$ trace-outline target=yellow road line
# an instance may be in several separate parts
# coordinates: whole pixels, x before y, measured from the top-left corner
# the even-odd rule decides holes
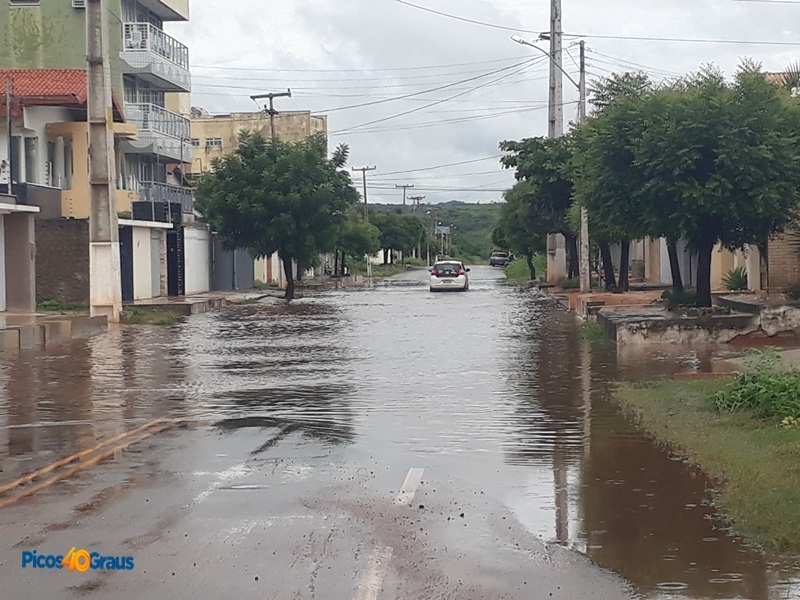
[[[154,427],[160,423],[167,422],[166,426],[162,426],[155,430],[154,433],[173,426],[180,422],[177,418],[168,421],[166,417],[159,417],[136,428],[125,432],[106,440],[87,450],[82,451],[57,461],[50,465],[4,485],[0,487],[0,494],[8,491],[25,484],[33,480],[79,459],[100,449],[130,437],[144,430]],[[126,448],[131,444],[126,444],[123,446],[117,446],[112,450],[111,454],[122,448]],[[93,458],[83,463],[84,465],[97,464],[96,460]],[[0,503],[0,507],[5,506],[5,503]],[[109,456],[104,453],[103,456]]]

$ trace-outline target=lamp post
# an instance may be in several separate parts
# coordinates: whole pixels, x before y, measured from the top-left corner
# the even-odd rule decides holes
[[[543,53],[579,91],[579,108],[578,125],[582,125],[586,118],[586,84],[585,61],[585,42],[580,40],[580,75],[578,83],[564,70],[559,61],[555,60],[552,55],[543,49],[517,35],[512,35],[511,39],[517,43],[534,48]],[[580,252],[580,262],[579,266],[580,280],[580,290],[585,293],[591,290],[589,259],[588,213],[585,207],[581,205]],[[551,36],[547,34],[540,34],[539,40],[546,39]]]

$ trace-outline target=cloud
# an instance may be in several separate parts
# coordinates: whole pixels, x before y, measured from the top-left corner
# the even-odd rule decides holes
[[[379,170],[370,173],[370,199],[400,203],[403,191],[391,189],[394,184],[411,183],[430,203],[456,199],[485,202],[501,198],[500,192],[485,191],[510,187],[513,174],[500,168],[496,159],[460,166],[413,172],[418,169],[496,155],[500,141],[546,134],[547,68],[544,56],[539,64],[487,74],[538,56],[537,51],[512,43],[509,31],[447,18],[391,0],[294,0],[287,2],[256,0],[192,0],[192,21],[168,25],[167,30],[190,47],[194,79],[193,103],[214,113],[254,110],[250,94],[292,89],[294,97],[275,103],[278,109],[328,113],[331,142],[350,145],[352,166],[377,165]],[[565,44],[564,68],[578,79],[573,35],[799,42],[791,25],[800,7],[725,0],[639,0],[608,0],[601,4],[587,0],[571,0],[562,7]],[[762,62],[766,70],[778,70],[795,59],[799,46],[688,43],[587,37],[587,69],[590,79],[640,66],[657,78],[696,70],[712,62],[731,75],[743,55]],[[415,4],[475,21],[534,32],[549,29],[549,4],[541,0],[412,0]],[[565,79],[565,122],[575,119],[577,93]],[[393,98],[417,92],[415,97],[344,110],[334,109]],[[475,78],[439,91],[419,92],[471,78]],[[411,170],[395,177],[380,174]],[[462,192],[440,191],[445,188],[472,190]]]

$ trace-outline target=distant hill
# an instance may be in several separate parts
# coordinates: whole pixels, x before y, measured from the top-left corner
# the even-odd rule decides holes
[[[437,223],[454,226],[453,246],[455,255],[471,262],[487,262],[492,250],[491,233],[498,220],[502,203],[472,204],[457,201],[451,201],[445,203],[428,205],[422,203],[414,213],[408,205],[403,212],[417,215],[430,232]],[[393,204],[370,204],[370,210],[387,211],[402,209],[404,207]]]

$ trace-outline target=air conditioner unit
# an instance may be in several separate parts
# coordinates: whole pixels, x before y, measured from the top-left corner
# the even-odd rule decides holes
[[[72,7],[74,8],[85,9],[86,5],[86,0],[72,0]]]

